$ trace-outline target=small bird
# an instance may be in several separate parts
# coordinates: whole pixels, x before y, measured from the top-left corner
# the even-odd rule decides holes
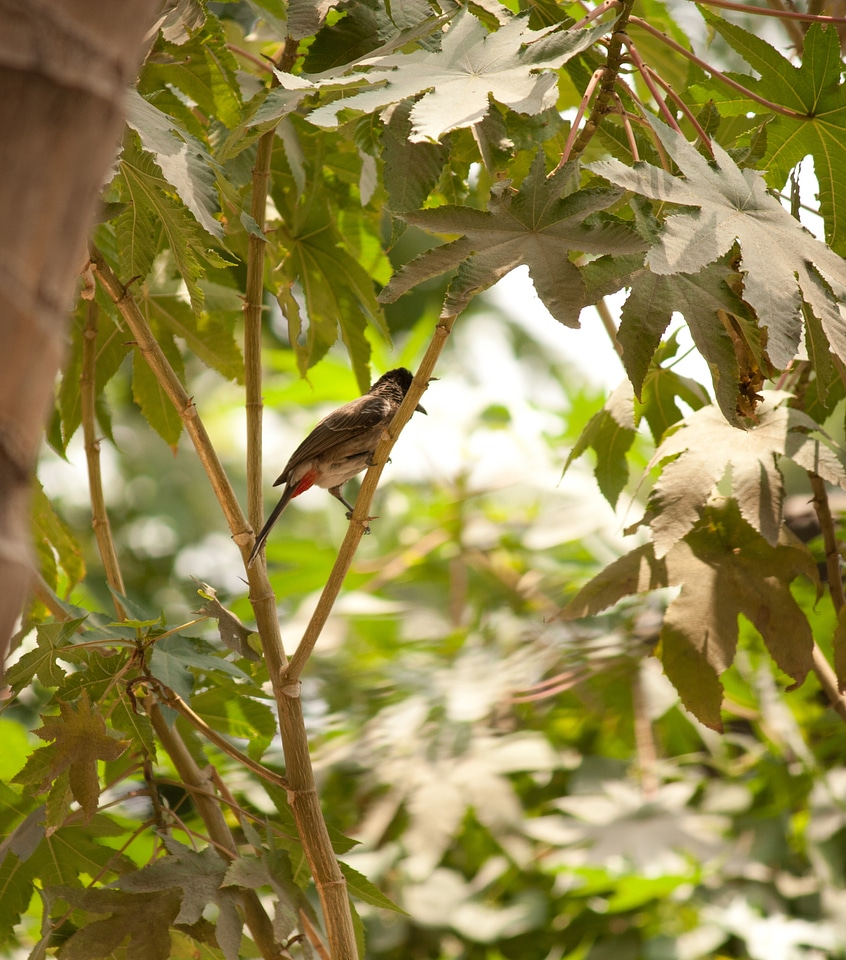
[[[396,413],[412,382],[413,375],[407,368],[401,367],[389,371],[376,381],[367,393],[335,410],[320,421],[294,452],[273,486],[286,484],[283,494],[257,537],[248,561],[248,566],[252,564],[276,521],[291,500],[314,485],[325,488],[348,508],[348,519],[354,509],[341,494],[342,485],[372,464],[372,458],[379,440]],[[415,410],[427,414],[419,403]]]

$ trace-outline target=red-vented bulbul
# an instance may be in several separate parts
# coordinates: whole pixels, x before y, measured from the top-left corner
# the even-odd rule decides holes
[[[248,561],[249,566],[263,546],[271,529],[291,499],[315,485],[325,488],[347,507],[349,517],[353,508],[341,494],[343,484],[372,464],[372,456],[383,433],[396,413],[411,384],[413,376],[408,369],[401,367],[387,372],[362,396],[342,406],[321,420],[295,451],[273,486],[286,485],[281,498],[258,535]],[[419,404],[415,409],[425,414],[425,409]]]

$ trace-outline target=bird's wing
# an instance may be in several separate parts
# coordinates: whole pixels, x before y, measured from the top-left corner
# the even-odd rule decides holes
[[[341,407],[320,421],[292,454],[283,472],[273,485],[277,485],[285,481],[290,470],[296,465],[313,457],[325,455],[335,448],[363,434],[375,427],[389,415],[393,406],[387,398],[365,394]]]

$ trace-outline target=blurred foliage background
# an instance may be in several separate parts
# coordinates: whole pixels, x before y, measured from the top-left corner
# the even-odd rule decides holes
[[[547,317],[542,337],[525,315],[542,311],[536,300],[508,313],[496,298],[481,296],[463,313],[424,399],[429,417],[415,416],[402,434],[375,500],[375,519],[304,677],[302,694],[320,796],[362,923],[363,955],[372,960],[818,960],[846,956],[846,730],[812,675],[797,689],[778,671],[755,628],[742,617],[737,657],[725,673],[722,736],[685,711],[654,654],[669,589],[625,600],[602,617],[566,624],[555,615],[583,586],[645,534],[622,535],[641,513],[656,472],[641,477],[655,448],[644,419],[627,456],[630,478],[615,510],[600,493],[589,462],[580,459],[562,476],[567,458],[616,379],[614,350],[601,353]],[[243,566],[193,448],[154,406],[160,398],[139,372],[124,328],[100,349],[110,373],[96,401],[106,499],[125,585],[129,624],[113,624],[112,599],[93,534],[81,434],[72,428],[79,378],[79,336],[90,305],[76,308],[73,350],[43,457],[33,519],[44,581],[24,624],[9,680],[15,691],[0,714],[0,939],[6,957],[160,956],[141,934],[107,949],[94,928],[111,907],[97,892],[144,891],[162,908],[143,922],[170,925],[171,957],[258,956],[249,937],[223,942],[209,931],[231,909],[222,893],[187,920],[167,898],[177,876],[143,873],[165,852],[184,863],[207,841],[204,824],[175,767],[119,683],[133,668],[170,685],[215,731],[274,770],[284,766],[265,666],[226,647],[213,620],[198,616],[203,583],[246,625],[252,625]],[[346,349],[318,342],[307,364],[270,297],[264,339],[265,463],[268,485],[317,418],[358,393],[361,368],[416,367],[441,310],[446,284],[432,280],[384,311],[391,344],[367,326],[351,364]],[[181,288],[168,258],[148,250],[149,313],[193,397],[240,499],[245,500],[244,400],[240,374],[242,265],[210,260],[203,280]],[[307,871],[284,795],[168,712],[199,765],[212,764],[227,793],[226,815],[244,854],[230,883],[261,890],[283,940],[313,908]],[[314,490],[287,511],[266,547],[285,643],[295,646],[330,570],[348,522],[332,498]],[[70,720],[95,703],[109,723],[109,738],[131,737],[133,749],[96,759],[102,789],[96,814],[82,808],[59,750],[32,733],[70,702]],[[182,48],[209,57],[246,37],[255,20],[255,4],[209,4],[211,40],[160,40],[138,87],[189,129],[195,121],[169,78]],[[790,586],[823,652],[830,656],[837,617],[808,579]],[[354,136],[326,162],[326,188],[361,208]],[[129,202],[124,182],[107,191],[115,213],[96,238],[128,279],[134,271],[118,224]],[[274,204],[283,220],[302,198],[291,138],[289,165],[276,155]],[[463,196],[481,199],[489,187],[468,175],[474,143],[466,129],[456,134],[447,185],[467,173]],[[215,99],[226,124],[203,133],[222,157],[241,108],[212,84],[193,95]],[[368,230],[340,220],[360,263],[387,219],[371,207]],[[644,12],[679,35],[688,5],[650,2]],[[248,193],[251,147],[225,161],[232,188]],[[200,289],[213,324],[205,329],[180,313]],[[319,153],[329,135],[295,119],[306,154]],[[391,237],[398,263],[424,247],[422,233]],[[674,394],[684,413],[709,397],[704,384]],[[681,353],[670,336],[657,359],[671,370]],[[251,227],[234,226],[230,248],[243,256]],[[369,262],[381,284],[391,275],[382,251]],[[145,169],[131,130],[122,155]],[[306,939],[288,945],[292,956],[316,956]],[[718,38],[712,56],[739,60]],[[96,300],[111,323],[115,311],[100,290]],[[827,421],[835,434],[844,415],[842,402]],[[240,78],[245,101],[259,82]],[[371,4],[347,4],[366,21]],[[325,65],[314,40],[311,69]],[[257,5],[269,23],[276,5]],[[557,6],[536,4],[539,18]],[[355,133],[367,145],[366,122]]]

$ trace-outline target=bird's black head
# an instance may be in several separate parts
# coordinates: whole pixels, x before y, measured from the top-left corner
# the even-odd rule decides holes
[[[370,391],[372,393],[377,391],[381,388],[396,386],[404,397],[411,385],[413,379],[413,375],[411,371],[404,367],[399,367],[388,371],[373,384]],[[418,404],[416,410],[422,413],[426,414],[425,408]]]

